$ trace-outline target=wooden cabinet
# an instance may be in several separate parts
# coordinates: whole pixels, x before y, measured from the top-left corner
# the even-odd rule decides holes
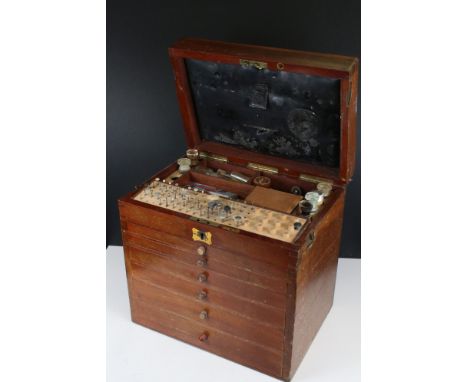
[[[298,188],[303,194],[316,190],[318,181],[331,184],[331,191],[318,212],[301,220],[296,237],[285,240],[266,235],[251,225],[249,231],[221,224],[160,205],[143,202],[137,198],[156,179],[170,180],[179,167],[176,161],[154,175],[150,180],[119,200],[119,205],[132,318],[137,323],[282,380],[290,381],[332,305],[340,240],[346,185],[351,178],[354,164],[354,125],[357,83],[357,62],[352,58],[187,39],[177,43],[170,51],[180,105],[189,147],[200,151],[200,163],[207,168],[244,174],[248,179],[258,176],[269,177],[270,187],[285,193]],[[329,149],[330,158],[319,152],[310,156],[310,164],[298,159],[289,153],[284,157],[264,153],[265,145],[258,151],[206,139],[215,134],[209,126],[198,126],[211,120],[235,118],[215,102],[207,107],[194,91],[198,88],[195,79],[204,79],[208,70],[213,70],[213,82],[200,85],[199,92],[221,91],[215,86],[223,86],[225,91],[244,86],[232,100],[239,104],[230,111],[241,111],[260,120],[263,112],[267,120],[288,123],[293,135],[304,134],[311,146],[315,135],[319,146]],[[269,102],[284,102],[274,97],[302,97],[307,100],[293,102],[309,102],[313,94],[297,94],[277,85],[272,82],[280,76],[288,78],[289,73],[295,73],[288,81],[297,81],[301,75],[315,76],[307,80],[312,85],[322,86],[320,78],[332,79],[326,90],[335,89],[337,93],[323,99],[340,102],[334,113],[324,114],[326,121],[321,123],[318,109],[316,120],[300,108],[285,112],[280,108],[269,110]],[[243,198],[254,189],[252,181],[242,184],[195,173],[184,177],[193,182],[203,182],[235,192]],[[235,65],[248,66],[248,79],[253,79],[253,83],[243,84]],[[320,134],[298,133],[296,122],[306,129],[314,129],[315,120]],[[336,122],[337,130],[326,137],[327,129]],[[199,60],[209,63],[204,66],[187,60]],[[338,153],[330,153],[335,145],[338,138]],[[311,110],[323,100],[311,101]],[[290,216],[300,216],[297,207]],[[210,115],[211,105],[216,115]],[[266,126],[262,134],[269,134]],[[288,94],[277,94],[281,89]],[[199,113],[208,113],[200,118]]]

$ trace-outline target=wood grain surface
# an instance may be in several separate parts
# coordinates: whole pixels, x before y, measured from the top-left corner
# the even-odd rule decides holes
[[[274,189],[257,186],[251,192],[245,199],[248,203],[281,212],[290,214],[298,205],[298,203],[304,198],[300,195],[296,195],[280,191]]]

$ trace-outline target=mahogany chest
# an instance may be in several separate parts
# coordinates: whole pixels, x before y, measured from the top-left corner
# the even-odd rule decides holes
[[[290,381],[332,305],[333,300],[346,188],[354,171],[355,129],[357,94],[357,62],[356,58],[184,38],[169,49],[189,150],[132,192],[119,200],[119,206],[132,318],[134,322],[282,380]]]

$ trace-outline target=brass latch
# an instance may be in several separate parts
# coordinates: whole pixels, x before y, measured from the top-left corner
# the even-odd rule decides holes
[[[270,173],[274,174],[278,174],[279,170],[277,168],[261,164],[251,162],[247,164],[247,167],[253,170],[257,171]]]
[[[240,65],[244,67],[255,67],[255,68],[260,70],[267,69],[268,67],[267,63],[265,62],[250,60],[244,59],[240,59]]]
[[[192,228],[192,234],[193,232],[192,238],[194,241],[198,241],[203,242],[209,245],[213,244],[212,243],[212,234],[209,232],[202,231],[198,229],[194,228]]]

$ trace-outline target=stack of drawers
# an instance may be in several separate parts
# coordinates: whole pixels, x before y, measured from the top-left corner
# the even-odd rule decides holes
[[[213,245],[193,240],[190,232],[193,223],[173,224],[166,216],[166,223],[157,217],[150,217],[137,208],[121,205],[122,228],[132,316],[133,321],[247,366],[277,377],[282,377],[286,313],[288,256],[277,251],[273,255],[271,243],[259,243],[252,249],[252,239],[247,246],[240,234],[226,231],[222,233],[223,237],[214,233]]]

